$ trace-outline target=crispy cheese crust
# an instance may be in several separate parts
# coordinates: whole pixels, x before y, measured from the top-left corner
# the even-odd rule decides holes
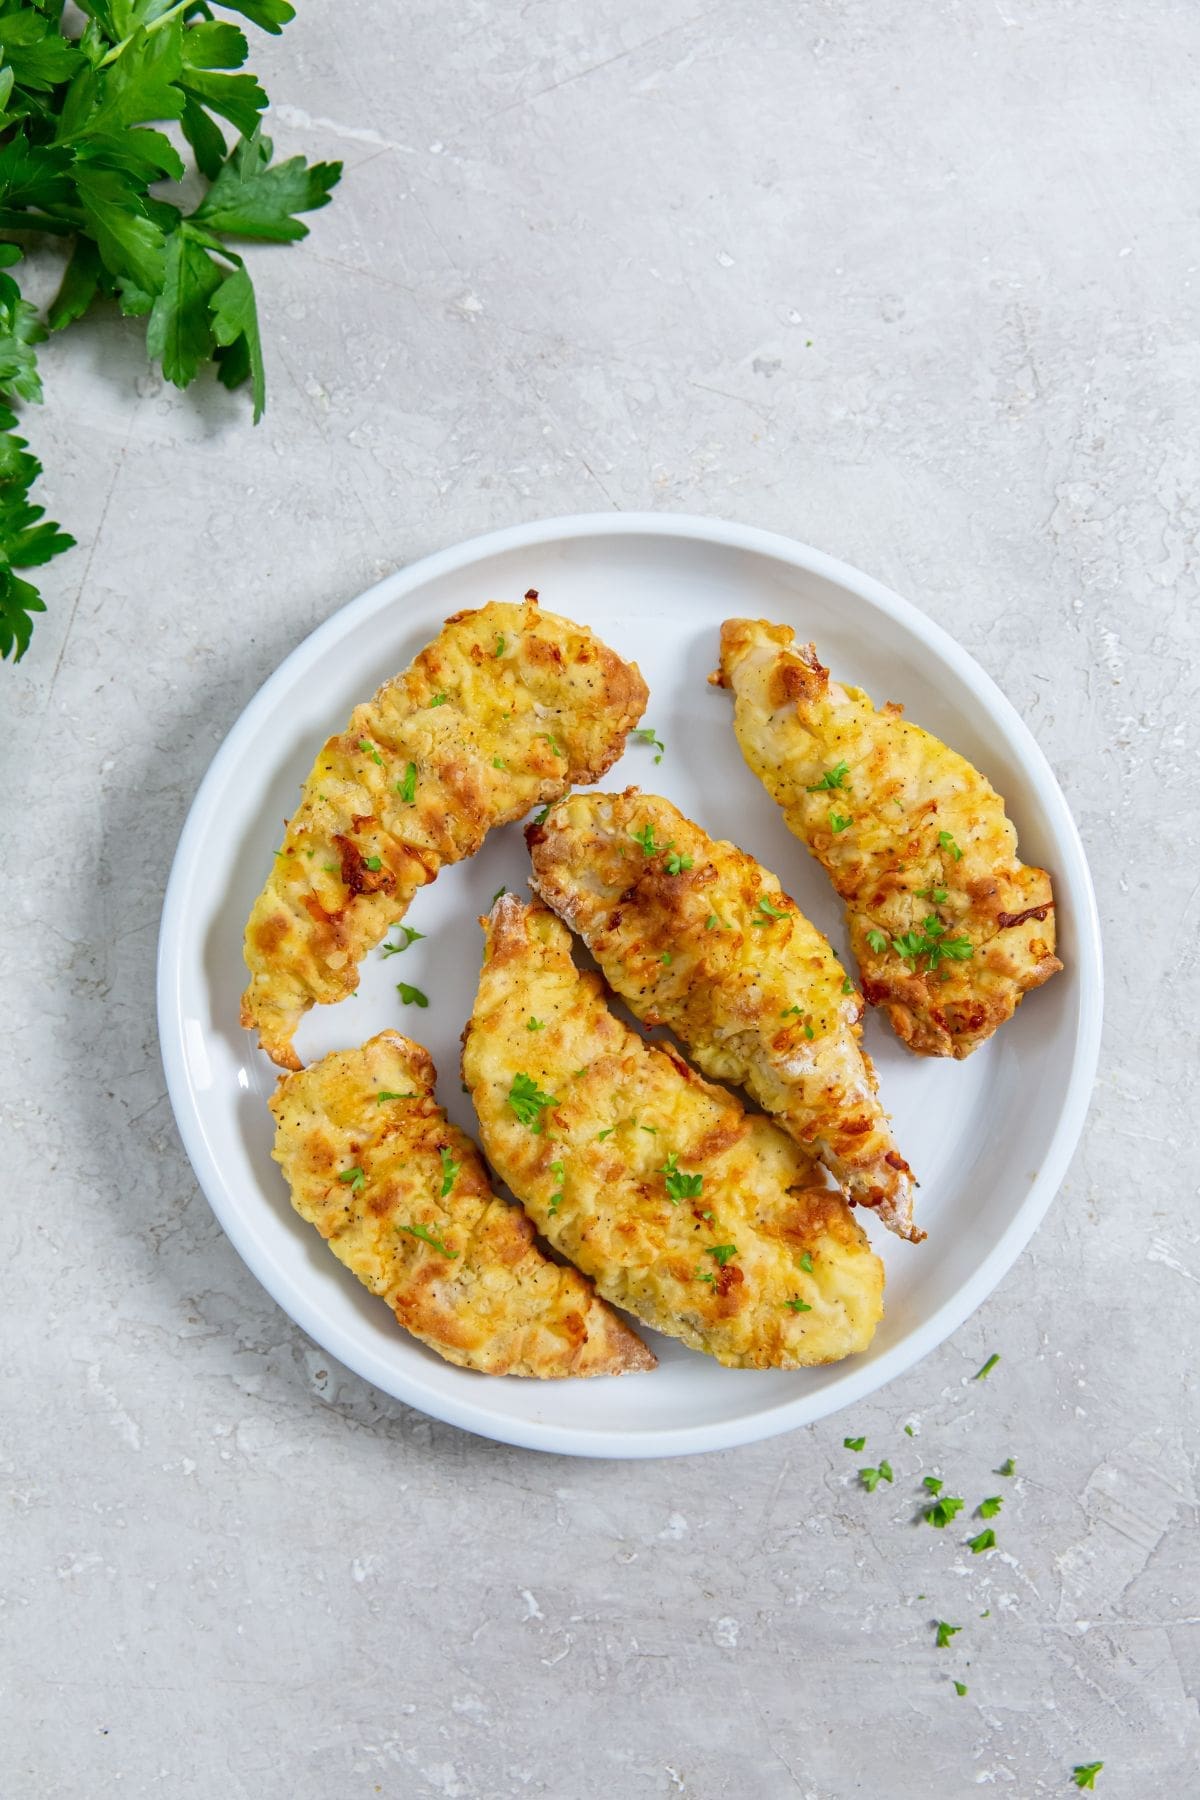
[[[1049,874],[1019,861],[1016,833],[1000,797],[972,764],[904,717],[893,702],[877,711],[864,691],[834,682],[811,645],[795,647],[791,628],[735,618],[722,627],[720,668],[713,679],[734,691],[736,733],[746,761],[782,807],[788,826],[824,867],[847,906],[850,936],[866,999],[884,1011],[898,1036],[917,1053],[965,1058],[1012,1016],[1023,997],[1062,968],[1055,952],[1054,905]]]
[[[425,1049],[395,1032],[383,1032],[358,1049],[332,1054],[301,1072],[282,1078],[270,1104],[277,1125],[274,1155],[290,1184],[294,1209],[321,1233],[338,1259],[373,1293],[388,1301],[399,1323],[449,1362],[486,1373],[546,1378],[616,1374],[655,1366],[655,1357],[578,1272],[550,1262],[535,1244],[532,1224],[519,1207],[494,1196],[479,1153],[471,1140],[448,1121],[433,1096],[434,1066]]]
[[[242,1000],[241,1023],[258,1031],[263,1049],[282,1067],[300,1068],[291,1038],[309,1006],[340,1001],[357,988],[359,961],[405,913],[417,889],[434,879],[441,868],[476,853],[490,828],[517,820],[539,803],[555,799],[576,783],[597,780],[619,756],[645,705],[648,693],[636,665],[624,662],[585,628],[539,609],[533,591],[520,606],[496,603],[454,616],[407,670],[354,710],[346,730],[324,744],[245,931],[245,957],[251,978]]]
[[[915,1240],[924,1235],[912,1225],[912,1175],[895,1144],[877,1096],[874,1070],[861,1044],[862,1003],[825,938],[780,888],[778,879],[735,845],[711,839],[665,799],[630,789],[621,794],[586,793],[569,796],[526,833],[533,859],[535,891],[582,937],[614,989],[647,1024],[667,1023],[712,1078],[739,1083],[808,1151],[820,1158],[854,1201],[875,1208],[894,1231]]]
[[[701,1079],[673,1049],[648,1045],[607,1009],[602,979],[574,967],[567,930],[547,909],[509,896],[499,899],[485,923],[486,951],[474,1012],[464,1037],[463,1073],[477,1111],[487,1155],[553,1246],[591,1276],[600,1292],[652,1326],[732,1367],[796,1367],[833,1361],[867,1348],[882,1312],[883,1269],[848,1206],[801,1148],[767,1118],[747,1114],[734,1095]]]

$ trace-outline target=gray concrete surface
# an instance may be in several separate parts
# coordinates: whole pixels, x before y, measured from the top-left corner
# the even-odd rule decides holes
[[[46,348],[47,406],[29,422],[48,469],[44,496],[81,544],[48,573],[50,609],[21,668],[4,668],[5,1021],[0,1793],[8,1800],[171,1795],[173,1800],[691,1796],[696,1800],[953,1800],[981,1789],[1020,1797],[1072,1793],[1071,1766],[1102,1757],[1107,1800],[1197,1793],[1196,1295],[1196,883],[1197,8],[1164,0],[874,0],[383,5],[310,0],[282,40],[257,45],[281,147],[346,158],[345,183],[303,247],[253,255],[268,338],[270,409],[256,432],[241,401],[208,387],[180,396],[147,369],[137,327],[102,318]],[[270,669],[319,620],[386,569],[492,525],[564,511],[644,506],[724,514],[796,534],[878,575],[946,624],[1003,684],[1060,772],[1093,856],[1110,958],[1106,1052],[1086,1142],[1042,1231],[993,1299],[940,1353],[850,1417],[735,1453],[673,1463],[593,1466],[497,1448],[426,1421],[340,1372],[268,1301],[217,1230],[177,1143],[157,1057],[151,978],[162,887],[188,802],[217,743]],[[999,1560],[911,1522],[915,1477],[939,1465],[971,1496],[1014,1454]],[[853,1430],[903,1478],[871,1496],[854,1487]],[[969,1379],[991,1350],[1004,1360],[984,1384]],[[936,1651],[937,1617],[964,1629]]]

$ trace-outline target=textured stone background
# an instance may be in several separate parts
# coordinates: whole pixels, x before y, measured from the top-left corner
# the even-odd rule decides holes
[[[1017,1797],[1069,1793],[1072,1764],[1102,1756],[1108,1800],[1197,1791],[1196,1309],[1196,883],[1197,7],[1167,0],[812,0],[358,3],[310,0],[282,40],[257,44],[280,145],[347,159],[346,180],[302,248],[254,255],[269,343],[270,411],[254,433],[243,402],[208,387],[182,397],[147,370],[136,328],[102,319],[46,349],[48,405],[32,422],[51,507],[81,541],[49,574],[50,609],[20,670],[2,669],[6,831],[3,1348],[0,1792],[13,1800],[168,1795],[177,1800],[654,1796],[951,1799],[988,1785]],[[1107,1049],[1087,1137],[1057,1206],[1007,1282],[953,1342],[853,1416],[735,1453],[668,1464],[588,1465],[489,1446],[418,1417],[330,1365],[261,1292],[217,1230],[176,1141],[157,1056],[151,981],[161,891],[188,802],[217,743],[269,670],[314,624],[385,570],[492,524],[607,506],[716,512],[796,534],[880,576],[943,622],[1005,686],[1060,772],[1093,856],[1110,957]],[[1019,1458],[996,1559],[910,1523],[915,1478],[937,1464],[974,1496],[1006,1454]],[[859,1492],[846,1430],[894,1460],[896,1488]],[[935,1617],[965,1626],[950,1650],[933,1650]],[[1004,1360],[985,1384],[969,1378],[993,1348]]]

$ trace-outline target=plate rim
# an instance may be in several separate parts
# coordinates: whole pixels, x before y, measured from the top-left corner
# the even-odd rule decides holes
[[[980,664],[939,624],[891,589],[848,563],[780,533],[711,516],[641,512],[560,515],[482,533],[398,568],[337,609],[302,639],[257,689],[218,745],[188,809],[171,865],[160,921],[156,976],[159,1047],[176,1126],[199,1186],[223,1231],[260,1285],[321,1350],[393,1398],[476,1435],[522,1448],[596,1458],[645,1459],[733,1448],[816,1422],[885,1387],[947,1340],[999,1285],[1039,1226],[1061,1185],[1084,1128],[1098,1065],[1103,1013],[1103,948],[1094,889],[1082,840],[1056,775],[1024,719]],[[587,1431],[544,1421],[497,1418],[482,1404],[425,1390],[420,1380],[396,1371],[324,1316],[303,1288],[273,1264],[256,1240],[252,1217],[239,1210],[208,1141],[190,1083],[178,991],[185,910],[194,845],[203,838],[225,776],[280,690],[320,656],[324,643],[429,582],[505,552],[585,537],[638,535],[685,539],[759,554],[842,586],[902,626],[946,662],[1002,729],[1019,760],[1040,782],[1040,796],[1059,861],[1055,876],[1071,892],[1077,927],[1078,1013],[1066,1092],[1046,1153],[1012,1222],[983,1261],[949,1298],[899,1343],[869,1365],[848,1364],[844,1377],[820,1391],[746,1415],[708,1424]]]

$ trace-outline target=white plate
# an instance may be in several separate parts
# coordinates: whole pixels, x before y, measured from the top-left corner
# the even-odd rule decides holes
[[[390,576],[329,619],[289,656],[248,706],[213,760],[181,836],[163,912],[158,977],[160,1033],[168,1086],[184,1143],[205,1194],[237,1250],[274,1298],[326,1352],[383,1390],[435,1416],[497,1440],[565,1453],[638,1458],[723,1448],[795,1428],[868,1395],[943,1341],[995,1287],[1032,1234],[1057,1189],[1082,1129],[1097,1058],[1101,1012],[1101,957],[1094,896],[1079,838],[1056,780],[1019,716],[970,657],[914,607],[855,570],[790,540],[738,525],[682,516],[600,515],[546,521],[485,536]],[[294,1214],[271,1153],[271,1121],[265,1103],[277,1073],[238,1024],[243,926],[317,747],[382,680],[405,666],[452,612],[493,599],[516,600],[532,585],[546,607],[592,626],[619,654],[637,659],[652,691],[646,718],[668,746],[659,767],[650,748],[633,743],[604,785],[662,792],[715,835],[737,840],[774,872],[838,948],[846,944],[840,905],[742,760],[732,730],[730,696],[707,686],[722,618],[741,613],[793,624],[840,676],[892,700],[977,763],[1007,799],[1025,858],[1052,871],[1063,973],[1029,999],[998,1037],[962,1064],[912,1057],[874,1015],[865,1030],[899,1145],[917,1173],[924,1246],[907,1246],[869,1222],[887,1269],[887,1313],[868,1354],[811,1372],[733,1371],[650,1333],[661,1367],[649,1376],[557,1383],[485,1378],[450,1366],[408,1336]],[[507,829],[417,897],[408,920],[428,936],[397,960],[370,955],[357,997],[308,1015],[296,1040],[305,1061],[395,1025],[427,1044],[439,1069],[439,1097],[461,1126],[475,1128],[459,1076],[459,1035],[471,1008],[481,940],[477,919],[501,884],[522,891],[529,867],[520,827]],[[430,994],[429,1010],[400,1006],[394,984],[401,975]]]

